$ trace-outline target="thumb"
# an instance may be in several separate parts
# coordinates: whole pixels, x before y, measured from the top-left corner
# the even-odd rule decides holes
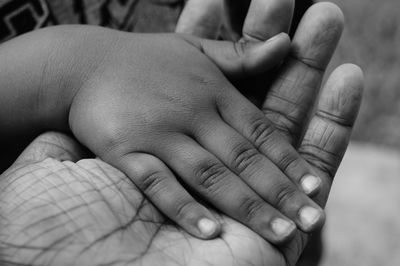
[[[222,20],[223,0],[189,0],[185,6],[184,10],[179,18],[176,28],[176,33],[185,33],[204,38],[212,39],[216,39],[219,33],[220,28],[222,24]]]
[[[41,135],[34,140],[22,153],[17,159],[13,165],[13,166],[38,162],[46,159],[47,158],[53,158],[60,161],[67,161],[67,160],[75,162],[83,158],[87,158],[90,153],[83,147],[78,143],[70,137],[64,134],[60,133],[53,132],[49,132]]]
[[[281,33],[264,42],[260,41],[248,41],[244,39],[234,43],[229,41],[217,41],[197,38],[190,36],[186,36],[186,39],[194,45],[210,58],[229,79],[239,79],[264,73],[280,63],[286,56],[289,52],[290,48],[290,41],[289,36],[285,33]]]

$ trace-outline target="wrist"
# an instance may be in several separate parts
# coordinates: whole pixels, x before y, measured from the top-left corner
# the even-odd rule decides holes
[[[97,69],[110,46],[110,38],[101,33],[104,29],[87,26],[56,26],[28,33],[1,44],[0,49],[0,136],[5,140],[11,139],[32,138],[44,131],[52,130],[59,131],[69,131],[68,117],[72,101],[75,94]]]
[[[70,131],[68,119],[73,100],[80,90],[88,82],[90,82],[91,78],[102,63],[108,51],[112,46],[112,40],[103,34],[103,28],[91,26],[74,25],[72,26],[60,26],[48,28],[52,37],[53,42],[52,47],[52,55],[48,56],[46,64],[49,70],[48,75],[45,80],[46,84],[43,88],[41,103],[43,107],[42,116],[46,129]]]

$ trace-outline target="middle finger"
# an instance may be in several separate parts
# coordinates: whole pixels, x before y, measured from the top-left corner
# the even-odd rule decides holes
[[[212,120],[202,124],[203,130],[197,130],[194,137],[204,148],[211,152],[218,158],[232,171],[236,174],[251,188],[267,202],[276,208],[298,225],[300,229],[306,232],[311,232],[323,223],[324,216],[321,208],[308,197],[304,192],[299,190],[297,186],[301,187],[300,183],[295,184],[289,179],[267,158],[262,154],[247,140],[241,135],[221,120],[213,121]],[[310,178],[304,167],[304,172],[298,172],[299,176],[306,178]],[[315,187],[313,191],[307,191],[314,194],[319,187]],[[303,190],[307,190],[306,186]],[[312,218],[310,214],[314,215]]]

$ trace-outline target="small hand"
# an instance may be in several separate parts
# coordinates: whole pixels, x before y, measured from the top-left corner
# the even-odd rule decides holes
[[[218,213],[223,228],[221,236],[213,240],[201,240],[188,234],[164,217],[151,203],[147,201],[142,193],[123,173],[97,159],[78,160],[86,156],[84,151],[70,138],[58,133],[49,133],[40,137],[32,143],[12,167],[1,176],[0,183],[1,192],[0,197],[0,261],[6,265],[104,265],[108,264],[149,265],[272,265],[277,266],[294,265],[303,247],[302,235],[298,234],[294,240],[278,249],[242,224]],[[322,178],[322,188],[317,201],[323,206],[326,201],[333,176],[346,149],[351,131],[361,101],[362,82],[359,70],[351,66],[343,66],[331,76],[321,95],[316,115],[312,119],[300,149]]]
[[[287,141],[283,139],[260,110],[243,97],[227,80],[223,74],[229,77],[255,73],[260,69],[268,69],[276,55],[281,58],[289,46],[287,36],[281,35],[271,42],[250,42],[243,45],[238,55],[235,43],[211,41],[184,35],[134,35],[98,28],[88,33],[87,40],[103,38],[102,46],[110,42],[103,59],[76,94],[71,105],[69,120],[71,129],[77,139],[97,155],[129,176],[132,180],[161,211],[193,235],[203,238],[215,237],[219,232],[219,225],[211,213],[191,196],[178,181],[175,176],[200,197],[224,213],[248,226],[263,237],[273,243],[280,243],[292,237],[297,227],[306,233],[321,227],[324,221],[324,212],[306,195],[317,192],[318,185],[305,192],[301,184],[304,177],[316,179],[311,168]],[[92,43],[82,42],[79,49],[92,49]],[[155,156],[160,160],[150,160],[144,155],[138,157],[137,152]]]

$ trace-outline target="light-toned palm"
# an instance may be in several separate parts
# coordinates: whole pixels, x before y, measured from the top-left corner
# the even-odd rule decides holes
[[[257,265],[282,265],[283,259],[278,251],[249,229],[225,216],[221,216],[224,226],[224,231],[220,238],[209,241],[200,240],[188,234],[170,222],[151,204],[125,175],[116,169],[97,159],[86,159],[75,162],[64,161],[49,157],[17,165],[4,174],[1,181],[1,213],[3,218],[1,226],[1,242],[3,262],[12,262],[30,265],[128,265],[181,265],[247,265],[251,263]],[[48,143],[57,142],[66,136],[45,135],[30,147],[31,151],[44,140]]]

